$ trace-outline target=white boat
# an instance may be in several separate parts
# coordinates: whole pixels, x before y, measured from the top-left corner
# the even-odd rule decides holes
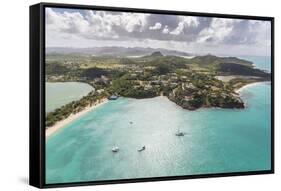
[[[112,148],[112,152],[118,152],[119,151],[119,147],[116,146]]]
[[[184,136],[185,134],[186,133],[182,132],[178,129],[177,133],[174,135],[179,136]]]
[[[110,95],[112,96],[108,97],[108,100],[117,100],[119,97],[116,95]]]
[[[145,146],[144,146],[141,148],[137,150],[140,152],[145,150]]]

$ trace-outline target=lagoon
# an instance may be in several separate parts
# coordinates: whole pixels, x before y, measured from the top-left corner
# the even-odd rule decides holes
[[[64,105],[73,101],[78,100],[82,97],[88,94],[89,92],[94,90],[93,87],[88,84],[79,82],[47,82],[46,85],[46,113],[52,111]]]

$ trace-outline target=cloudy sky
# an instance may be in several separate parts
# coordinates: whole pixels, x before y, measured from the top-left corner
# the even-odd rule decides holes
[[[220,55],[270,55],[271,37],[271,29],[270,22],[265,21],[234,19],[211,18],[207,17],[181,16],[152,14],[116,12],[72,9],[46,8],[46,47],[90,47],[105,46],[144,47],[172,49],[187,52],[199,54],[206,54],[208,53]]]

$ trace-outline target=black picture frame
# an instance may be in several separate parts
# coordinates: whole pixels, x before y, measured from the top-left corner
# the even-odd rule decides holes
[[[205,178],[217,177],[238,176],[247,175],[270,174],[274,173],[274,17],[267,17],[243,15],[221,14],[178,11],[163,10],[143,9],[130,8],[97,6],[87,5],[60,4],[54,3],[40,3],[35,5],[30,6],[30,87],[30,137],[29,141],[30,145],[29,162],[29,184],[39,188],[48,188],[72,186],[99,185],[102,184],[130,183],[140,182],[174,180],[184,179]],[[249,19],[267,21],[271,21],[271,170],[240,172],[220,173],[212,174],[190,175],[179,176],[158,177],[131,179],[97,181],[48,184],[45,183],[45,7],[60,8],[83,9],[89,9],[109,11],[136,12],[137,13],[150,13],[172,15],[200,16],[209,17],[226,18],[245,19]]]

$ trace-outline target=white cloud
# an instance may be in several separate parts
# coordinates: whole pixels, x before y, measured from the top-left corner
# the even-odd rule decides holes
[[[270,22],[266,21],[214,18],[207,18],[188,16],[167,15],[164,17],[157,15],[138,13],[100,11],[70,10],[58,10],[58,8],[46,8],[46,46],[68,46],[77,47],[108,46],[112,45],[117,46],[144,46],[179,49],[179,50],[193,52],[201,52],[220,53],[227,49],[237,53],[242,51],[247,52],[261,54],[270,50],[271,39],[270,37],[271,33]]]
[[[150,15],[148,14],[127,13],[117,14],[119,15],[110,14],[109,12],[101,11],[96,11],[95,13],[92,11],[88,11],[88,13],[86,17],[87,20],[91,21],[92,25],[91,26],[92,28],[103,27],[106,31],[111,29],[114,26],[118,26],[123,28],[128,32],[138,31],[142,31],[146,24],[146,18]]]
[[[178,35],[183,32],[184,27],[184,23],[182,22],[178,23],[178,24],[177,28],[170,32],[170,34],[177,35]]]
[[[91,23],[90,29],[94,31],[98,29],[100,33],[112,35],[113,33],[112,28],[117,26],[118,27],[122,28],[128,32],[130,33],[136,31],[137,31],[141,32],[144,28],[146,25],[146,18],[150,15],[148,14],[144,14],[128,13],[124,13],[116,15],[110,14],[109,12],[101,11],[96,11],[95,13],[92,11],[88,11],[86,18],[86,19],[90,21]],[[118,35],[116,33],[113,37]],[[96,34],[91,34],[94,35]]]
[[[164,28],[162,31],[163,34],[168,34],[169,32],[168,26],[166,24]]]
[[[53,30],[55,31],[59,31],[71,33],[76,33],[83,32],[88,28],[89,24],[79,12],[72,13],[66,12],[60,13],[54,12],[51,8],[47,8],[46,11],[46,17],[47,29]]]
[[[227,37],[232,31],[235,23],[241,22],[241,20],[235,19],[227,19],[217,18],[213,18],[209,27],[206,28],[201,31],[198,36],[198,42],[202,43],[205,42],[212,42],[219,43],[223,41],[225,37]]]
[[[128,32],[130,32],[137,31],[142,32],[147,23],[147,18],[149,15],[150,14],[146,14],[130,13],[122,13],[121,17],[120,15],[119,18],[122,24]]]
[[[130,33],[135,31],[142,32],[147,24],[147,18],[150,14],[125,13],[115,15],[105,11],[85,11],[83,16],[80,12],[69,12],[65,11],[62,13],[56,12],[51,8],[46,8],[46,16],[47,22],[46,22],[48,34],[59,33],[63,33],[68,36],[71,34],[73,34],[87,38],[100,38],[117,39],[120,35],[115,31],[113,29],[114,27],[118,27]]]
[[[254,33],[256,37],[255,36],[256,43],[265,46],[270,46],[271,44],[271,25],[269,21],[263,21],[255,20],[251,20],[250,23],[249,28],[249,32]]]
[[[189,16],[180,16],[180,18],[185,25],[189,27],[196,27],[200,24],[198,18],[199,17]]]
[[[182,33],[183,33],[184,28],[195,27],[197,27],[199,24],[198,18],[197,17],[187,16],[181,16],[179,17],[180,21],[178,24],[177,28],[176,28],[172,31],[169,33],[173,35],[178,35]]]
[[[149,29],[150,30],[157,30],[161,29],[162,25],[161,23],[157,22],[157,24],[156,22],[154,26],[150,26]]]

